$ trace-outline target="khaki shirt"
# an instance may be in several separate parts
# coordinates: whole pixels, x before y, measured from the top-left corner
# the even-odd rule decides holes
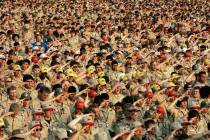
[[[78,138],[78,140],[94,140],[94,136],[91,134],[89,134],[81,133]]]
[[[32,109],[37,108],[41,108],[43,104],[43,101],[39,100],[40,99],[35,99],[31,101],[30,108]]]
[[[24,116],[21,114],[16,115],[15,117],[9,116],[5,118],[5,121],[8,125],[7,129],[9,133],[12,133],[13,130],[18,129],[23,129],[24,128],[24,124],[22,123],[26,120],[24,120]]]
[[[32,120],[32,114],[30,109],[28,108],[22,108],[21,112],[20,113],[24,118],[24,122],[21,122],[25,125],[23,126],[27,126]]]
[[[120,93],[118,94],[111,94],[110,97],[110,102],[112,102],[114,104],[118,103],[116,102],[121,102],[124,97],[124,95]]]
[[[187,130],[187,134],[191,136],[196,134],[203,133],[208,131],[207,124],[205,121],[201,119],[198,123],[197,125],[190,125]]]
[[[21,94],[25,92],[29,93],[31,98],[32,98],[32,100],[37,98],[38,94],[38,92],[34,89],[28,89],[24,87],[20,87],[19,89],[18,87],[18,93],[20,94],[19,97],[20,99]]]
[[[69,123],[72,119],[70,108],[66,105],[65,104],[59,105],[58,103],[54,102],[55,110],[55,114],[54,112],[56,119],[57,117],[57,121],[58,119],[60,123],[65,123],[65,124]]]
[[[106,122],[107,126],[107,129],[111,130],[115,121],[116,121],[116,117],[115,112],[113,109],[109,108],[104,108],[106,109],[101,109],[100,112],[100,119],[99,117],[100,121],[105,122]]]
[[[9,100],[5,100],[2,104],[6,112],[9,111],[10,105],[14,103],[16,103],[20,105],[19,99],[13,100],[7,99]]]
[[[186,121],[187,120],[188,112],[188,110],[186,109],[178,108],[174,108],[170,110],[174,115],[175,119],[175,121],[181,121],[179,122]]]

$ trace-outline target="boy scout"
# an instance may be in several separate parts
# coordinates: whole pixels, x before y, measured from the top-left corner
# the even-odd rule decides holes
[[[16,103],[12,103],[10,106],[9,111],[12,112],[13,112],[13,114],[5,118],[4,118],[6,125],[7,123],[7,127],[6,129],[11,136],[12,131],[16,129],[20,129],[24,128],[24,124],[23,123],[25,118],[24,117],[20,112],[21,110],[20,106]]]

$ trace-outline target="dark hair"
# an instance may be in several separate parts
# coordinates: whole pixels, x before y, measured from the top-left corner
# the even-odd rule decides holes
[[[54,60],[51,62],[51,66],[54,66],[59,64],[60,63]]]
[[[25,52],[27,55],[29,53],[29,49],[33,49],[31,48],[27,46],[26,45]]]
[[[208,98],[210,95],[210,86],[205,86],[200,88],[200,92],[201,98]]]
[[[39,92],[42,94],[45,93],[50,93],[50,89],[47,87],[45,86],[41,88]]]
[[[68,93],[75,93],[76,92],[76,88],[74,86],[70,86],[68,89]]]
[[[21,61],[21,67],[24,63],[28,63],[30,66],[30,60],[26,59],[25,59]]]
[[[21,37],[17,34],[13,34],[12,37],[13,41],[15,38],[15,37],[19,37],[17,38]]]
[[[39,77],[41,80],[45,80],[43,79],[48,78],[47,73],[41,73]]]
[[[200,77],[202,74],[206,74],[206,72],[204,71],[200,71],[202,72],[199,72],[198,76]]]
[[[111,64],[112,65],[118,64],[119,63],[115,60],[113,60]]]
[[[56,84],[52,86],[52,89],[53,91],[58,88],[62,88],[61,84]]]
[[[7,93],[8,93],[13,90],[16,90],[16,87],[15,86],[11,86],[7,88]]]
[[[188,114],[188,120],[190,120],[190,119],[195,117],[199,117],[199,112],[196,110],[190,110]]]
[[[152,119],[150,119],[144,122],[144,127],[147,129],[149,129],[151,125],[152,125],[156,124],[154,120]]]
[[[23,82],[25,82],[29,80],[33,80],[34,82],[34,78],[30,75],[24,75],[23,78]]]
[[[31,68],[33,69],[40,68],[38,65],[35,65]]]
[[[24,138],[13,137],[8,140],[24,140]]]
[[[16,42],[12,45],[17,46],[21,45],[20,44],[19,42]]]
[[[194,87],[194,90],[198,89],[199,90],[201,89],[199,88],[201,87],[198,86]]]

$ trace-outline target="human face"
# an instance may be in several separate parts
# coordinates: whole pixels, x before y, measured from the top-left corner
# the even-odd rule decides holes
[[[42,127],[40,126],[39,126],[33,131],[32,135],[35,137],[40,138],[41,136]]]
[[[49,93],[45,92],[46,93],[42,93],[41,100],[45,101],[46,100],[48,99]]]
[[[112,66],[112,69],[116,71],[118,66],[119,65],[115,64]]]
[[[200,94],[199,89],[195,89],[194,92],[194,97],[196,98],[200,98]]]
[[[200,77],[200,81],[203,83],[205,83],[207,81],[207,77],[206,74],[202,74]]]
[[[30,79],[31,80],[27,80],[26,83],[26,88],[30,89],[34,87],[35,86],[35,82],[34,81]]]
[[[45,115],[47,118],[51,118],[53,114],[53,109],[48,109],[45,111]]]
[[[67,92],[68,90],[68,88],[70,84],[68,81],[65,81],[62,85],[62,87],[63,91]]]
[[[29,67],[29,64],[25,62],[24,64],[23,62],[22,69],[25,70]]]
[[[11,90],[9,93],[9,97],[11,100],[15,100],[17,98],[17,94],[16,90]]]
[[[2,66],[2,63],[6,63],[6,59],[0,59],[0,62]]]
[[[62,103],[63,102],[65,98],[64,95],[61,95],[57,101],[57,102]]]
[[[101,106],[105,108],[109,106],[109,100],[104,100],[101,104]]]
[[[4,135],[3,134],[4,128],[2,127],[0,127],[0,136]]]
[[[23,107],[29,107],[30,100],[28,99],[24,99],[23,102]]]
[[[182,101],[180,106],[183,108],[187,108],[187,101]]]
[[[40,69],[39,68],[35,68],[34,70],[34,74],[38,76],[40,73]]]
[[[143,132],[142,126],[141,126],[137,128],[135,132],[135,137],[140,137],[142,134],[142,130]]]
[[[74,100],[75,100],[76,93],[70,93],[69,95],[69,99],[73,101]]]
[[[129,72],[133,69],[132,68],[129,64],[126,68],[126,71]]]
[[[41,113],[36,113],[38,114],[34,114],[33,117],[35,121],[41,121],[42,115]]]
[[[16,70],[18,71],[15,71],[14,75],[18,77],[22,76],[21,75],[21,71],[20,70]]]
[[[5,86],[9,86],[12,82],[12,80],[13,79],[9,78],[5,80]]]
[[[42,39],[41,36],[37,36],[36,39],[37,42],[41,42]]]

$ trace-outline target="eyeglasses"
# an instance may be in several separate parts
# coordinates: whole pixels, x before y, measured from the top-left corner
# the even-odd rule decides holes
[[[42,128],[38,128],[40,129],[36,129],[35,131],[42,131]]]

